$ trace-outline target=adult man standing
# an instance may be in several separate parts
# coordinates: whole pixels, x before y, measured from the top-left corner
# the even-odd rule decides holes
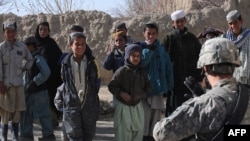
[[[250,60],[249,62],[250,56],[250,30],[246,28],[243,27],[243,20],[238,10],[233,10],[228,13],[226,17],[229,29],[227,31],[223,36],[223,37],[227,38],[232,41],[233,41],[236,46],[236,47],[238,50],[240,55],[240,59],[242,63],[242,65],[241,66],[236,68],[234,74],[233,74],[236,79],[240,82],[244,84],[250,84]]]
[[[184,97],[184,94],[191,93],[183,83],[186,77],[191,76],[193,76],[196,80],[201,81],[202,77],[201,78],[201,73],[196,67],[196,63],[198,59],[200,50],[201,49],[201,45],[199,41],[193,33],[189,32],[185,25],[187,21],[186,20],[185,15],[183,10],[177,10],[171,14],[172,23],[174,30],[165,36],[163,41],[163,45],[168,53],[173,64],[174,80],[174,85],[173,94],[169,95],[168,95],[167,99],[166,112],[166,116],[167,116],[174,110],[184,102],[187,98]]]
[[[225,124],[228,120],[230,124],[250,124],[249,118],[250,116],[250,110],[249,108],[250,100],[244,97],[244,93],[248,95],[249,90],[245,92],[240,90],[248,89],[242,85],[239,85],[236,80],[233,76],[234,68],[240,65],[238,53],[233,42],[224,38],[218,37],[216,38],[210,39],[205,42],[202,47],[197,65],[198,68],[203,69],[204,72],[208,81],[207,85],[209,85],[213,88],[204,94],[198,97],[192,98],[185,102],[176,110],[168,117],[161,120],[155,125],[153,134],[156,141],[174,141],[181,140],[188,137],[192,135],[196,135],[194,139],[201,141],[211,141],[215,139],[220,141],[224,141],[223,134],[217,134],[218,133],[223,133],[222,130]],[[240,112],[243,116],[238,116]],[[235,121],[235,117],[240,118]],[[239,103],[244,104],[239,106]],[[240,111],[235,109],[240,108]],[[242,111],[241,109],[247,109]],[[222,136],[216,136],[218,135],[222,135]]]

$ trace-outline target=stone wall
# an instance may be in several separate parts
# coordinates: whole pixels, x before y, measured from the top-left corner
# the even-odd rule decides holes
[[[96,58],[101,71],[103,85],[110,81],[113,72],[104,70],[101,65],[106,54],[104,49],[110,44],[110,35],[113,29],[112,28],[117,20],[116,18],[113,18],[109,15],[103,12],[97,11],[76,11],[60,15],[41,14],[35,15],[28,15],[21,17],[17,16],[13,14],[0,14],[0,24],[7,20],[13,20],[17,21],[18,25],[18,39],[22,40],[25,36],[30,35],[34,35],[37,24],[43,21],[49,21],[51,28],[51,37],[55,39],[61,48],[64,52],[68,51],[67,48],[67,41],[70,27],[74,24],[78,24],[84,27],[85,33],[87,36],[87,42],[93,51]],[[245,24],[248,28],[250,24],[249,14],[250,12],[250,0],[227,0],[224,5],[220,8],[216,7],[206,7],[200,10],[196,10],[192,9],[192,3],[187,3],[186,5],[182,5],[187,13],[186,17],[188,21],[187,28],[196,35],[205,27],[210,26],[221,29],[226,30],[227,28],[227,23],[225,17],[230,10],[237,9],[241,12],[244,20],[244,26]],[[143,40],[142,34],[143,26],[146,22],[153,21],[159,24],[159,39],[162,40],[163,36],[172,29],[170,15],[166,14],[155,14],[155,13],[151,15],[138,15],[135,17],[129,18],[125,20],[128,30],[128,34],[136,40]],[[177,6],[171,10],[173,11],[182,8],[178,6],[178,2],[173,4]],[[190,1],[192,0],[178,0],[179,3],[184,2]],[[3,34],[0,34],[0,40],[3,40]]]

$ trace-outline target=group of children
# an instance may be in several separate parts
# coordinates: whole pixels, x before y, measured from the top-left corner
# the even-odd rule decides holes
[[[0,45],[0,89],[1,95],[0,99],[1,115],[1,141],[7,141],[8,136],[8,123],[11,122],[12,138],[13,141],[24,140],[34,140],[33,129],[33,123],[34,119],[38,119],[42,128],[42,137],[38,140],[56,140],[53,130],[53,105],[57,111],[63,112],[63,140],[67,140],[82,141],[82,140],[91,141],[95,135],[96,122],[99,116],[99,102],[98,93],[100,85],[100,76],[90,48],[86,45],[86,36],[78,29],[83,29],[79,26],[73,26],[70,34],[69,43],[69,47],[73,52],[63,54],[56,42],[49,36],[50,30],[48,22],[43,22],[38,25],[36,31],[35,36],[29,36],[21,42],[16,39],[17,29],[17,24],[13,21],[7,21],[3,23],[3,29],[5,40]]]
[[[19,140],[19,122],[20,124],[20,138],[24,140],[34,140],[33,129],[33,120],[38,118],[41,124],[43,137],[38,140],[55,140],[53,129],[53,122],[52,118],[55,110],[63,113],[62,128],[62,140],[83,141],[90,141],[94,139],[96,128],[96,122],[99,117],[99,99],[98,94],[100,86],[100,75],[91,50],[86,42],[86,37],[83,33],[83,28],[79,26],[73,26],[69,35],[69,47],[72,51],[64,54],[53,39],[49,35],[50,30],[48,22],[43,22],[38,25],[36,31],[35,36],[28,36],[22,43],[15,38],[17,29],[16,22],[9,21],[3,24],[3,28],[5,39],[0,45],[0,88],[1,96],[0,100],[1,114],[2,141],[7,140],[8,122],[11,121],[13,133],[13,140]],[[151,22],[144,24],[143,33],[144,41],[134,42],[127,34],[127,29],[125,23],[117,23],[115,32],[112,35],[113,43],[104,60],[103,66],[105,69],[113,71],[113,76],[108,85],[109,91],[113,94],[115,110],[114,118],[115,138],[116,141],[154,141],[153,134],[154,125],[161,119],[161,113],[165,108],[163,96],[173,89],[174,83],[173,67],[170,57],[158,39],[158,24]],[[23,64],[23,60],[26,60],[26,64]]]
[[[113,75],[108,87],[110,92],[114,95],[114,99],[113,103],[115,108],[114,120],[115,136],[115,141],[152,141],[154,140],[152,135],[154,126],[157,121],[160,120],[162,111],[165,107],[163,99],[163,95],[173,88],[173,75],[171,62],[168,55],[157,38],[158,34],[158,26],[155,22],[150,22],[144,25],[143,30],[144,41],[131,43],[127,40],[130,39],[126,34],[127,29],[125,23],[117,23],[115,31],[112,35],[113,43],[112,49],[105,58],[103,63],[103,67],[108,70],[113,70]]]

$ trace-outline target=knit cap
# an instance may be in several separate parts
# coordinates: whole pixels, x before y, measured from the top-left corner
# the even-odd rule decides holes
[[[136,51],[141,53],[142,49],[142,47],[137,44],[129,44],[125,49],[125,58],[123,59],[128,60],[129,60],[129,58],[130,54]]]
[[[11,29],[16,30],[17,29],[17,25],[15,21],[7,21],[3,23],[3,30],[7,29]]]
[[[25,38],[23,42],[27,45],[28,44],[34,44],[34,46],[37,42],[36,38],[33,36],[29,36]]]
[[[127,29],[126,26],[127,25],[123,22],[118,22],[115,26],[116,29],[122,29],[120,28]]]
[[[73,25],[70,30],[72,31],[83,32],[84,30],[81,26],[77,25]]]
[[[240,12],[239,14],[238,10],[232,10],[234,11],[230,11],[227,15],[226,18],[228,22],[232,22],[236,20],[240,17]]]

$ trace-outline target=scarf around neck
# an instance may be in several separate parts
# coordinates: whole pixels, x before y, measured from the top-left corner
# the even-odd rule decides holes
[[[233,32],[231,32],[233,31],[229,29],[226,34],[226,38],[227,38],[232,41],[233,41],[236,46],[238,49],[241,48],[243,43],[244,43],[248,36],[250,36],[250,30],[246,28],[242,28],[242,30],[241,34],[240,34],[237,36],[235,36]]]

